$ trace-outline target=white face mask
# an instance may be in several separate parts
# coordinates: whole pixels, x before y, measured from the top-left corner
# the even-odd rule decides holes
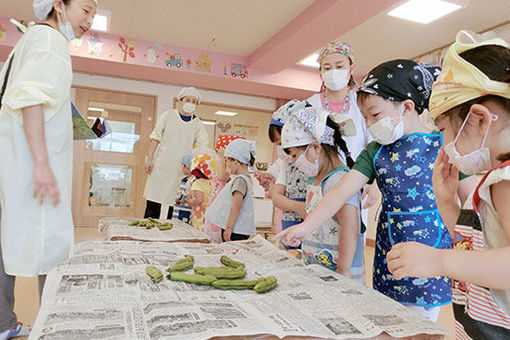
[[[292,163],[292,157],[285,152],[282,148],[281,146],[277,146],[277,150],[278,158],[282,160],[284,163],[288,164]]]
[[[461,155],[456,148],[455,145],[461,133],[465,126],[471,112],[466,117],[461,127],[454,140],[445,146],[444,149],[449,158],[449,162],[455,166],[459,171],[467,175],[477,174],[491,169],[490,150],[485,145],[493,120],[498,120],[498,115],[492,115],[491,119],[480,148],[466,155]]]
[[[326,87],[330,90],[336,91],[342,89],[346,87],[348,83],[350,78],[348,69],[332,69],[322,73],[322,78]]]
[[[57,14],[59,30],[69,42],[70,41],[77,39],[71,24],[67,17],[66,12],[66,8],[64,4],[63,7],[63,16],[66,22],[64,26],[61,20],[60,15]]]
[[[306,158],[306,154],[310,147],[310,144],[305,151],[298,158],[295,162],[294,165],[306,175],[306,176],[311,177],[315,177],[318,175],[319,169],[319,161],[318,157],[315,161],[316,162],[311,162]]]
[[[184,112],[189,114],[195,111],[196,107],[196,105],[190,102],[185,102],[182,107],[182,109]]]
[[[374,140],[378,143],[382,145],[387,145],[391,144],[404,136],[404,121],[403,117],[404,105],[402,104],[400,111],[400,118],[395,118],[385,117],[369,127],[368,129]],[[393,125],[392,120],[397,119],[400,121],[396,126]]]

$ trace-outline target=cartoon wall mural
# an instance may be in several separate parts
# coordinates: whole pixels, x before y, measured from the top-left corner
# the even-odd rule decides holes
[[[210,55],[207,53],[205,53],[201,55],[195,60],[195,68],[197,71],[206,72],[211,72],[211,64]]]
[[[186,68],[189,70],[191,67],[193,63],[193,60],[189,58],[185,60],[186,64]]]
[[[118,54],[123,56],[123,62],[126,62],[128,56],[131,58],[135,58],[134,50],[135,42],[136,41],[132,40],[128,42],[122,37],[120,37],[120,41],[118,44],[118,48],[119,46],[120,50],[118,50]]]
[[[175,66],[175,67],[179,68],[182,67],[183,63],[183,61],[180,55],[181,54],[174,53],[176,54],[171,54],[167,53],[166,56],[165,61],[165,65],[170,68]]]
[[[89,55],[96,56],[100,56],[103,47],[103,43],[97,33],[94,33],[90,38],[88,42],[88,51]]]
[[[157,60],[159,57],[159,55],[157,55],[156,50],[152,48],[148,48],[146,51],[145,58],[146,56],[146,61],[151,64],[154,64]]]
[[[3,25],[1,23],[0,26],[0,41],[6,41],[7,35],[7,33]]]
[[[239,77],[243,79],[247,77],[248,75],[247,66],[245,65],[233,63],[231,65],[231,76],[235,78],[235,77]]]

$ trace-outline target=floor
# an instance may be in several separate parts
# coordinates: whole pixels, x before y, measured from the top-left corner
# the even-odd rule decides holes
[[[18,320],[26,324],[34,324],[39,307],[39,302],[38,283],[36,278],[17,278],[16,282],[15,293],[16,304],[15,305],[15,312],[18,316]],[[103,238],[96,228],[76,228],[75,233],[76,243],[88,240],[99,240]],[[454,332],[454,319],[451,304],[442,308],[438,323]],[[374,247],[366,247],[365,252],[365,267],[367,270],[367,285],[371,286],[372,283],[371,272],[372,263],[374,255]],[[447,337],[447,339],[453,339],[453,337]],[[22,337],[18,339],[26,339]]]

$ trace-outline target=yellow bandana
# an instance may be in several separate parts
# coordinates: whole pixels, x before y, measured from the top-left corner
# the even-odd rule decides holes
[[[473,41],[475,40],[469,32],[464,31],[460,31],[457,37],[457,41],[449,49],[445,57],[441,73],[432,87],[432,92],[429,105],[431,117],[435,119],[445,112],[459,105],[474,99],[487,95],[495,95],[507,98],[510,98],[510,84],[491,80],[482,72],[477,68],[458,55],[463,52],[480,46],[491,45],[496,45],[509,48],[510,45],[503,40],[498,38],[478,42],[464,43],[460,42],[464,35],[468,36]]]

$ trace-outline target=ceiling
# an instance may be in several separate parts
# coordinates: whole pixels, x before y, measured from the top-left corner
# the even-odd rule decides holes
[[[109,33],[133,38],[215,51],[244,56],[249,55],[309,6],[313,4],[316,0],[156,0],[99,0],[99,9],[111,12],[111,24]],[[27,13],[32,13],[32,0],[0,0],[1,15],[36,20],[34,16],[26,18]]]
[[[412,58],[451,43],[461,28],[481,32],[510,21],[510,0],[448,0],[463,5],[462,9],[427,25],[418,24],[385,15],[390,10],[406,0],[386,0],[387,8],[379,7],[374,14],[375,1],[380,4],[383,0],[267,0],[99,0],[100,8],[111,12],[111,21],[110,33],[135,38],[203,49],[243,56],[257,56],[263,53],[259,60],[266,56],[266,61],[257,63],[255,58],[250,58],[256,68],[279,63],[276,73],[315,52],[323,40],[336,37],[335,32],[342,35],[337,39],[351,43],[355,52],[358,75],[362,75],[382,61],[398,58]],[[26,17],[26,13],[31,13],[32,0],[0,0],[1,15],[17,18],[36,19]],[[322,20],[326,15],[321,16],[314,10],[322,6],[325,12],[328,4],[337,14],[338,20]],[[309,27],[318,33],[311,37],[305,37]],[[288,51],[294,53],[291,58],[283,56]]]
[[[455,39],[456,34],[459,30],[468,29],[477,32],[485,31],[501,24],[510,22],[510,0],[473,0],[469,1],[463,0],[448,0],[464,5],[461,9],[427,25],[419,24],[386,15],[386,12],[381,13],[343,35],[338,39],[352,43],[355,54],[358,74],[362,75],[367,73],[373,67],[384,61],[400,58],[413,58],[452,43]],[[397,7],[406,1],[402,1],[393,7]]]

